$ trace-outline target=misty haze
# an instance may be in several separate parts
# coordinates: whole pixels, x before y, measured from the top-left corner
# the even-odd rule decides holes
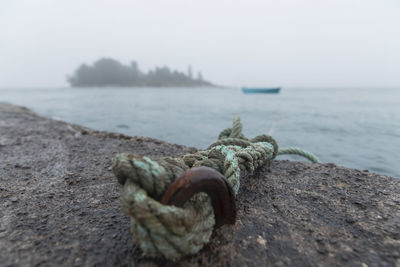
[[[149,0],[145,1],[112,0],[96,1],[2,0],[0,4],[0,196],[0,266],[134,266],[142,264],[152,266],[341,266],[398,266],[400,262],[400,198],[400,2],[395,0],[379,1],[344,0],[330,1],[305,0],[261,1],[256,0],[220,1]]]

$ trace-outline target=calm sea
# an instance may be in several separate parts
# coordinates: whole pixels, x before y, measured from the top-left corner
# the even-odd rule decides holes
[[[369,89],[351,88],[283,88],[279,95],[244,95],[239,88],[79,88],[48,88],[10,89],[2,88],[0,92],[0,102],[7,102],[25,106],[42,115],[86,126],[94,129],[118,132],[130,135],[147,136],[198,148],[204,148],[217,139],[220,130],[231,126],[232,116],[239,115],[244,126],[244,134],[249,137],[264,133],[273,134],[281,147],[296,146],[306,149],[318,155],[323,162],[332,162],[338,165],[400,177],[400,88],[396,89],[373,88]]]

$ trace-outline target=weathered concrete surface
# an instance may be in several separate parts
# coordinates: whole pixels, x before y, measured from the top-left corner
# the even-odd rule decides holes
[[[118,199],[121,193],[121,188],[109,169],[111,160],[116,153],[127,152],[154,157],[178,155],[196,150],[152,139],[93,131],[79,126],[40,117],[26,109],[0,103],[0,266],[94,266],[177,265],[163,260],[152,260],[141,256],[140,249],[130,242],[129,219],[120,211]],[[187,265],[282,266],[340,266],[344,265],[361,266],[400,266],[400,180],[381,175],[338,167],[331,164],[309,164],[285,161],[275,161],[269,170],[265,167],[252,176],[243,177],[240,192],[237,199],[238,217],[236,226],[224,226],[216,231],[212,240],[198,255],[182,259],[178,265]]]

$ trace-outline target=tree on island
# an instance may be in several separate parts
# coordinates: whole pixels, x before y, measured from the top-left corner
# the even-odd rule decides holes
[[[158,67],[145,73],[139,69],[137,62],[132,61],[130,65],[124,65],[112,58],[103,58],[94,62],[92,66],[85,64],[83,64],[76,69],[73,75],[66,78],[72,87],[85,87],[108,86],[134,87],[137,86],[152,86],[156,87],[167,86],[180,86],[184,87],[193,86],[212,86],[213,84],[204,80],[200,72],[197,79],[192,78],[192,71],[190,65],[188,68],[188,74],[186,74],[177,70],[170,70],[168,66]]]

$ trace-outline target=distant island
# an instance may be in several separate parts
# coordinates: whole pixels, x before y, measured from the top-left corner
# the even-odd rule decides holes
[[[213,84],[203,79],[201,72],[200,71],[195,79],[193,76],[190,65],[186,74],[183,72],[176,70],[171,70],[168,66],[158,67],[145,73],[139,69],[137,62],[132,61],[130,65],[125,65],[114,59],[110,58],[101,58],[93,63],[93,65],[82,64],[77,68],[72,76],[68,76],[67,80],[72,87],[100,87],[107,86],[130,87],[184,87],[207,86],[213,86]]]

